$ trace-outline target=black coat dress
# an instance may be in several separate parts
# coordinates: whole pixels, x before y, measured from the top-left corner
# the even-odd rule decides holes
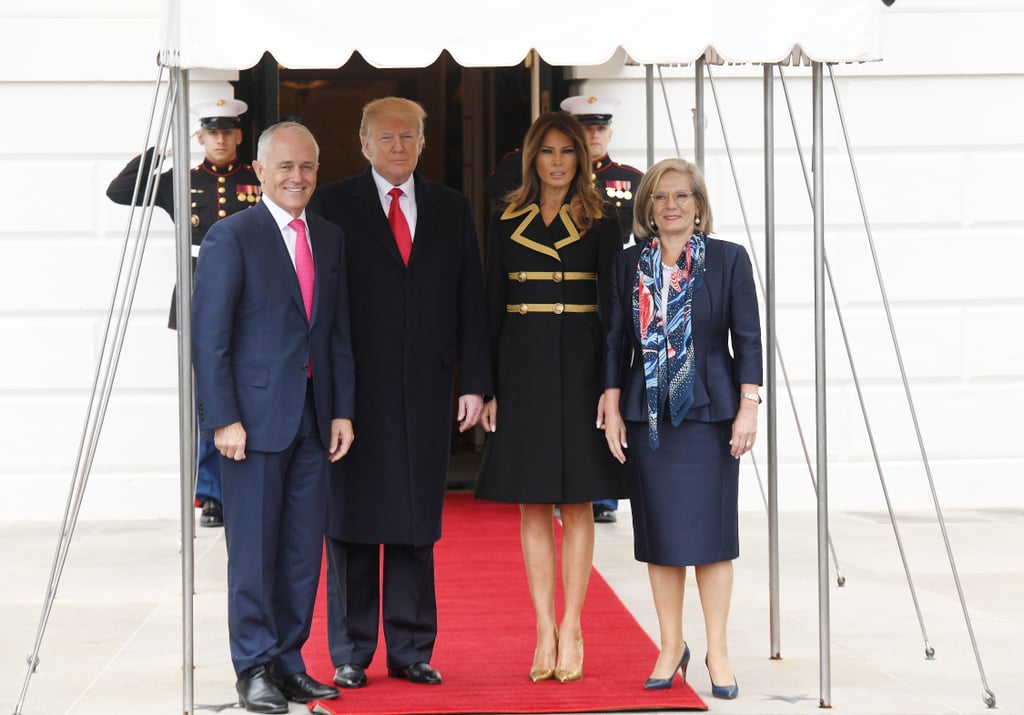
[[[602,432],[595,427],[596,410],[602,391],[601,377],[603,333],[598,305],[603,314],[609,295],[611,262],[622,246],[615,214],[600,219],[582,237],[570,219],[568,203],[549,226],[545,226],[536,203],[519,210],[510,209],[496,213],[490,224],[486,291],[497,409],[497,431],[488,435],[476,495],[481,498],[512,503],[578,503],[627,496],[621,466],[611,457]]]

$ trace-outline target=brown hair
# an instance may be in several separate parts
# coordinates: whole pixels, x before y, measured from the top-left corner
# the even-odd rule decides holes
[[[531,126],[525,137],[522,155],[522,184],[506,196],[506,202],[517,207],[523,207],[531,203],[540,203],[541,181],[536,170],[535,161],[545,137],[550,130],[556,130],[566,135],[572,143],[577,159],[577,170],[570,187],[570,213],[573,221],[581,234],[586,232],[595,221],[604,215],[604,200],[594,187],[591,177],[591,162],[588,144],[581,125],[575,117],[565,112],[549,112],[539,116]]]
[[[670,158],[659,161],[647,170],[636,192],[633,210],[633,234],[638,241],[648,238],[656,233],[653,222],[653,202],[652,195],[663,176],[670,171],[676,171],[690,177],[693,197],[697,205],[696,215],[701,219],[698,228],[701,232],[709,234],[713,232],[714,228],[712,211],[708,199],[707,188],[703,174],[697,165],[680,158]]]

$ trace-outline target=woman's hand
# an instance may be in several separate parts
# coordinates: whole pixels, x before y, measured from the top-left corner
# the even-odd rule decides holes
[[[497,407],[496,406],[496,398],[492,398],[489,402],[484,403],[482,411],[480,415],[480,423],[486,432],[496,432],[497,425],[496,420]]]
[[[606,441],[612,455],[621,463],[625,462],[625,449],[628,448],[626,437],[626,429],[619,410],[620,389],[616,388],[608,388],[600,398],[598,406],[597,428],[604,428]]]
[[[758,403],[746,398],[740,398],[737,414],[733,422],[730,444],[730,453],[734,458],[738,459],[744,454],[751,451],[755,442],[758,423]],[[741,392],[757,394],[757,386],[742,385]]]

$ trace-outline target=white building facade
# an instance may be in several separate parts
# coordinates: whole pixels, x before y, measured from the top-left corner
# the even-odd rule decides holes
[[[1024,205],[1019,167],[1024,159],[1024,56],[1017,44],[1024,31],[1024,5],[1018,2],[898,0],[882,12],[882,62],[833,67],[900,349],[939,500],[944,507],[1024,508],[1024,444],[1019,406],[1024,403],[1024,279]],[[108,0],[99,7],[52,0],[29,7],[0,6],[0,193],[6,200],[0,235],[0,446],[0,521],[60,518],[71,481],[129,210],[106,199],[105,186],[142,145],[157,74],[160,2]],[[172,223],[159,211],[154,218],[114,390],[82,508],[82,518],[174,518],[179,513],[176,337],[165,325],[175,263]],[[825,74],[825,194],[826,250],[883,472],[897,510],[931,509],[932,500],[869,250],[830,80]],[[760,66],[711,66],[705,90],[706,170],[719,236],[745,244],[764,267],[763,70]],[[779,345],[812,466],[815,458],[812,228],[810,204],[781,80],[775,79],[777,298]],[[830,291],[827,334],[829,491],[832,509],[883,509],[882,492]],[[613,158],[645,167],[644,70],[619,55],[607,64],[573,69],[582,93],[618,95],[625,109],[614,120]],[[665,66],[655,92],[655,159],[676,154],[669,110],[682,157],[693,157],[693,68]],[[814,509],[810,472],[781,370],[778,399],[780,507]],[[810,70],[805,67],[782,68],[808,168],[811,136]],[[760,484],[767,480],[764,418],[760,443],[744,466],[741,507],[763,509]],[[233,72],[192,71],[191,99],[230,94]]]

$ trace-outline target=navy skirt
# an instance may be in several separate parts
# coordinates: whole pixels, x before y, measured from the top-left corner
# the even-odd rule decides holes
[[[647,423],[627,422],[628,445],[626,466],[634,532],[635,558],[639,561],[665,566],[699,565],[734,559],[738,556],[738,486],[739,462],[729,454],[732,421],[702,422],[684,420],[678,428],[663,422],[659,431],[660,445],[653,451],[648,442]]]

